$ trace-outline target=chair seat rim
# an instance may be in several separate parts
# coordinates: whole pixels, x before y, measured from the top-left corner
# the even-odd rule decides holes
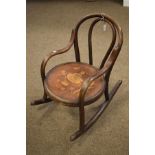
[[[57,65],[51,69],[47,72],[46,77],[44,81],[44,86],[45,90],[49,97],[61,103],[66,106],[77,107],[79,106],[79,100],[75,100],[73,101],[66,99],[60,97],[53,93],[49,88],[47,82],[49,76],[53,70],[60,66],[69,64],[74,63],[78,64],[82,64],[86,65],[90,67],[90,66],[96,70],[98,71],[100,70],[96,67],[92,65],[87,64],[89,63],[79,62],[65,62],[67,63],[62,63]],[[103,77],[103,82],[102,89],[99,90],[97,94],[91,97],[86,97],[88,98],[84,101],[84,105],[88,105],[93,103],[94,102],[101,96],[105,89],[105,80]]]

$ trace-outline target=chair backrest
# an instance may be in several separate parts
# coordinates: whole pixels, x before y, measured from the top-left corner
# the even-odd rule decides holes
[[[75,27],[75,36],[74,41],[75,57],[77,62],[80,62],[80,54],[78,40],[78,31],[82,23],[89,19],[95,18],[95,19],[91,24],[88,33],[88,39],[89,57],[89,64],[92,65],[93,65],[92,47],[92,35],[93,29],[97,22],[101,21],[102,20],[108,24],[110,25],[112,32],[112,40],[108,49],[101,63],[100,68],[101,70],[105,64],[109,62],[107,61],[112,61],[113,65],[111,66],[113,66],[121,49],[123,41],[123,34],[120,26],[110,17],[105,14],[93,14],[85,17],[80,20]]]

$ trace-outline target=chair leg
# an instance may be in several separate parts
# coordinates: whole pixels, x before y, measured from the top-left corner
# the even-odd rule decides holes
[[[48,99],[46,92],[44,90],[44,93],[43,98],[36,100],[32,101],[31,104],[32,105],[37,105],[47,103],[53,100],[49,98]]]
[[[46,99],[42,98],[41,99],[35,100],[31,102],[31,105],[37,105],[47,103],[51,101],[53,101],[49,98]]]
[[[76,139],[78,137],[84,132],[85,122],[85,114],[84,105],[80,107],[79,108],[79,130],[74,134],[70,137],[71,142],[72,141]]]
[[[80,120],[79,129],[82,131],[84,129],[85,119],[85,113],[84,106],[80,107],[79,108],[79,112]]]
[[[108,100],[109,100],[109,83],[110,73],[112,72],[110,72],[106,75],[105,79],[106,77],[106,85],[104,95],[105,95],[105,99]]]
[[[108,100],[109,100],[109,86],[107,85],[109,85],[107,81],[104,94],[105,95],[105,99]]]
[[[86,124],[82,124],[82,128],[81,128],[73,134],[70,138],[71,142],[72,141],[78,138],[79,137],[91,127],[97,120],[101,115],[106,108],[109,104],[113,97],[116,93],[118,89],[122,83],[122,81],[121,80],[117,81],[117,82],[109,94],[109,99],[107,100],[105,99],[103,103],[99,106],[99,110],[92,116]]]

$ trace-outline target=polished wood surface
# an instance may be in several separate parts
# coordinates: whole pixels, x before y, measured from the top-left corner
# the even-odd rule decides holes
[[[43,86],[44,91],[43,98],[39,100],[36,100],[31,103],[32,105],[36,105],[49,102],[50,101],[54,101],[58,100],[60,104],[61,103],[67,106],[74,107],[78,107],[79,111],[79,130],[74,133],[70,138],[70,140],[74,140],[77,138],[90,128],[97,120],[101,115],[104,110],[110,102],[115,94],[122,83],[120,79],[113,88],[111,92],[109,92],[109,80],[113,67],[122,47],[123,41],[123,33],[121,28],[118,23],[114,21],[111,17],[103,13],[101,14],[94,14],[88,15],[83,18],[77,23],[75,27],[72,31],[70,40],[66,47],[50,52],[42,61],[40,70]],[[103,21],[110,26],[112,34],[112,40],[108,49],[105,55],[102,60],[99,69],[93,67],[92,34],[94,26],[100,21]],[[79,47],[78,32],[81,25],[89,19],[94,19],[90,25],[88,32],[88,36],[89,64],[81,63],[81,57]],[[74,44],[75,60],[76,62],[61,64],[57,66],[52,69],[46,74],[46,66],[49,60],[57,55],[62,54],[70,50]],[[94,103],[102,94],[105,96],[105,100],[101,104],[98,111],[86,122],[85,119],[85,106]]]
[[[67,63],[59,65],[50,70],[47,75],[45,80],[47,92],[52,96],[56,98],[60,101],[64,102],[65,101],[67,102],[78,103],[79,99],[80,90],[83,83],[87,78],[97,74],[97,73],[99,70],[97,68],[85,63],[81,63],[72,62],[68,63]],[[102,77],[92,82],[88,89],[87,94],[86,92],[85,102],[89,102],[91,100],[96,96],[100,95],[103,91],[105,83],[103,79],[103,77]]]

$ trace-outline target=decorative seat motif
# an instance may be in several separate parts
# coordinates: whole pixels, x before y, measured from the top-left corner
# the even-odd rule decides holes
[[[45,88],[50,97],[54,97],[58,100],[62,102],[69,103],[76,103],[72,106],[77,106],[79,98],[80,91],[82,84],[87,78],[92,76],[96,74],[99,70],[95,67],[91,65],[84,63],[80,63],[72,62],[70,63],[62,64],[55,67],[48,72],[46,77],[45,84]],[[103,93],[105,83],[103,79],[103,76],[92,83],[91,84],[88,89],[86,95],[85,99],[85,103],[87,103],[93,99],[96,98]]]
[[[70,138],[71,141],[76,139],[89,129],[98,119],[109,104],[115,94],[122,83],[119,79],[110,92],[109,89],[109,80],[112,69],[119,54],[123,43],[123,33],[121,28],[112,18],[105,14],[93,14],[85,17],[80,20],[72,31],[70,41],[66,47],[58,50],[54,50],[45,57],[41,64],[41,69],[40,67],[42,81],[44,90],[44,93],[42,98],[38,100],[33,101],[30,105],[36,105],[53,101],[61,101],[59,102],[67,106],[74,107],[78,107],[79,111],[79,130],[74,133]],[[99,22],[103,22],[111,27],[112,35],[112,40],[108,49],[101,63],[99,68],[93,67],[92,44],[92,34],[94,26]],[[81,62],[80,53],[78,42],[78,31],[82,23],[83,23],[89,19],[94,19],[91,24],[88,30],[88,42],[89,60],[89,64]],[[75,61],[62,64],[58,65],[53,68],[46,74],[45,72],[47,63],[50,59],[59,54],[62,54],[70,50],[74,44],[75,56]],[[103,94],[105,96],[105,100],[102,102],[97,111],[86,123],[85,119],[85,106],[93,103]]]

